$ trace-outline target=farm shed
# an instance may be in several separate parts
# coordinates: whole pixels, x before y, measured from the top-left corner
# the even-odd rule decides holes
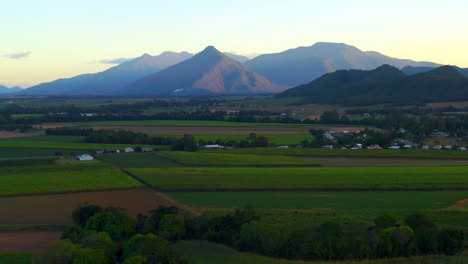
[[[93,156],[92,156],[88,154],[83,154],[78,156],[77,155],[77,160],[82,161],[92,161],[94,159]]]

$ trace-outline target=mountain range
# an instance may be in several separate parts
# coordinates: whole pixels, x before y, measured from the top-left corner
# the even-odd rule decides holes
[[[410,60],[405,60],[392,58],[373,51],[364,52],[355,47],[341,43],[330,43],[320,42],[308,47],[301,47],[284,51],[280,53],[261,55],[244,63],[251,70],[266,77],[266,78],[275,83],[291,87],[307,83],[327,73],[333,72],[337,70],[348,69],[372,70],[382,65],[387,64],[394,66],[401,69],[406,66],[422,66],[437,67],[441,65],[430,62],[417,62]]]
[[[10,94],[18,92],[22,90],[23,90],[23,89],[17,86],[9,88],[5,86],[1,85],[0,86],[0,94]]]
[[[277,97],[303,97],[303,103],[318,103],[348,105],[367,105],[384,104],[388,103],[393,104],[418,104],[430,102],[453,101],[468,100],[468,77],[464,76],[456,68],[449,66],[441,66],[430,71],[411,75],[407,75],[394,66],[384,65],[372,71],[357,70],[340,70],[333,73],[326,74],[310,83],[293,88],[277,95]]]
[[[215,47],[209,46],[201,52],[189,59],[157,73],[150,75],[139,80],[129,87],[121,92],[122,94],[139,95],[167,95],[178,94],[191,95],[214,94],[245,94],[274,93],[285,90],[285,88],[270,82],[265,78],[255,73],[250,71],[241,63],[230,58],[216,49]]]
[[[21,92],[22,94],[33,95],[112,95],[130,85],[138,79],[166,68],[192,57],[192,54],[185,52],[178,53],[172,52],[165,52],[157,56],[153,56],[145,54],[138,58],[128,61],[102,72],[91,74],[84,74],[71,78],[61,79],[48,83],[40,84],[27,89]]]

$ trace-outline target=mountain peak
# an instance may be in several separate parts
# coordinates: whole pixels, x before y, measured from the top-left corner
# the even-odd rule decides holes
[[[207,47],[201,52],[198,54],[215,54],[219,55],[224,56],[223,53],[222,53],[217,49],[213,46],[209,46]]]
[[[435,69],[429,72],[428,73],[432,75],[440,75],[448,77],[461,77],[462,75],[457,69],[452,66],[446,65],[447,66],[442,66]]]

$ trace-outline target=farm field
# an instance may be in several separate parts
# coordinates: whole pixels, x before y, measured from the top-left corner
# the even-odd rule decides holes
[[[268,155],[308,156],[317,156],[321,157],[325,156],[342,157],[371,157],[394,158],[412,158],[435,159],[468,159],[468,151],[449,151],[427,150],[416,149],[408,150],[392,150],[388,149],[380,150],[370,150],[366,149],[358,150],[324,149],[306,148],[240,148],[238,149],[210,150],[204,150],[204,152],[230,153],[233,154],[245,154]]]
[[[65,149],[86,150],[93,149],[97,150],[102,149],[123,149],[129,147],[134,147],[137,145],[129,144],[102,144],[86,143],[64,142],[58,142],[50,141],[52,142],[44,141],[8,141],[4,140],[0,142],[0,148],[42,148]],[[144,145],[140,145],[140,147],[151,147],[156,148],[159,146]]]
[[[3,148],[5,147],[0,147],[0,159],[24,158],[41,157],[50,157],[55,156],[56,151],[57,152],[61,152],[65,154],[69,154],[71,152],[76,152],[76,150],[68,149],[41,148],[20,147],[20,148],[15,147]]]
[[[171,196],[180,201],[195,207],[208,209],[225,208],[241,208],[247,205],[251,205],[261,210],[264,209],[305,210],[313,212],[330,211],[378,211],[382,212],[389,211],[411,211],[440,210],[449,208],[456,205],[460,201],[468,197],[468,191],[389,191],[379,192],[365,191],[348,192],[345,191],[341,192],[179,192],[171,193]]]
[[[4,183],[0,185],[0,196],[50,193],[59,192],[84,191],[104,189],[113,189],[139,187],[142,184],[115,168],[99,162],[91,162],[81,163],[76,162],[63,164],[26,167],[22,166],[18,167],[4,167],[0,168],[0,181]]]
[[[99,191],[53,194],[7,197],[0,197],[0,223],[6,225],[39,226],[52,226],[50,225],[64,226],[72,224],[71,213],[79,204],[97,204],[106,207],[111,206],[124,208],[133,218],[139,213],[144,213],[162,206],[168,206],[173,205],[172,201],[165,196],[152,191],[146,188],[134,188],[136,189],[121,190]]]
[[[276,168],[272,167],[264,168],[233,167],[228,169],[221,167],[211,167],[161,168],[152,168],[148,169],[134,168],[128,170],[158,189],[168,191],[181,191],[200,190],[209,191],[232,190],[301,190],[305,189],[314,190],[358,190],[367,189],[371,190],[388,189],[425,189],[429,190],[448,189],[466,189],[468,185],[467,171],[468,167],[462,166],[449,166],[445,167],[326,167],[320,168],[306,167]]]
[[[98,159],[104,162],[112,164],[119,167],[126,168],[136,168],[134,167],[143,168],[161,168],[178,167],[182,166],[182,165],[173,160],[167,158],[158,154],[161,152],[153,152],[151,153],[130,153],[108,154],[103,154],[97,155]]]
[[[314,163],[320,164],[321,166],[332,167],[399,167],[416,166],[420,167],[449,166],[468,166],[468,159],[432,159],[410,158],[405,159],[396,157],[392,158],[370,157],[337,157],[331,156],[320,158],[322,157],[308,156],[310,157],[302,156],[289,156],[303,159],[309,162]]]
[[[433,256],[395,259],[381,260],[344,261],[335,262],[313,261],[298,261],[279,259],[270,258],[258,255],[240,252],[226,246],[204,241],[180,241],[175,246],[176,250],[186,258],[190,264],[215,264],[219,263],[232,264],[244,263],[242,264],[329,264],[333,263],[350,264],[382,264],[386,263],[401,264],[418,264],[422,263],[429,264],[462,264],[468,262],[468,256],[451,256],[441,257]]]
[[[61,232],[17,232],[13,233],[0,233],[0,253],[38,253],[45,249],[48,244],[53,242],[59,239],[61,235]],[[18,263],[31,263],[26,261],[31,260],[31,255],[4,255],[3,257],[5,260],[9,260],[22,261]],[[2,255],[0,255],[0,263],[2,263],[2,259]],[[14,262],[4,262],[7,263],[16,263]]]
[[[35,142],[53,142],[74,143],[84,143],[85,137],[86,136],[66,136],[46,135],[36,135],[38,136],[18,137],[4,139],[0,139],[0,141],[9,141],[16,142],[20,141]]]
[[[220,153],[200,153],[180,152],[171,151],[169,152],[158,152],[157,155],[176,161],[187,166],[269,166],[291,166],[296,165],[313,166],[317,166],[319,163],[313,163],[299,158],[284,156],[268,155],[270,156],[254,155],[239,155]]]
[[[33,255],[29,254],[21,253],[17,253],[1,254],[0,252],[0,264],[31,264]]]

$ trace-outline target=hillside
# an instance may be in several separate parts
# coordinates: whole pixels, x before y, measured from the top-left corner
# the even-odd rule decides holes
[[[131,95],[164,95],[181,94],[188,95],[213,94],[244,94],[267,93],[274,93],[283,90],[282,87],[271,83],[263,77],[250,71],[243,65],[220,52],[215,48],[211,46],[189,59],[159,72],[146,77],[139,80],[128,88],[123,90],[121,93]]]
[[[409,75],[413,75],[419,73],[427,72],[431,71],[435,69],[435,67],[419,67],[407,66],[402,69],[402,70],[405,74]],[[459,72],[464,75],[468,77],[468,68],[462,68],[454,66],[451,67],[453,67]]]
[[[303,103],[319,103],[349,105],[368,105],[389,103],[392,104],[416,104],[430,102],[435,102],[468,100],[468,78],[459,73],[456,69],[450,66],[443,66],[428,72],[408,76],[396,68],[388,65],[385,65],[371,71],[355,70],[343,70],[327,74],[307,84],[290,89],[276,96],[279,97],[303,97]]]
[[[180,53],[170,52],[165,52],[158,56],[153,56],[146,54],[140,57],[113,67],[105,71],[94,74],[85,74],[66,79],[60,79],[49,83],[45,83],[34,86],[21,92],[21,94],[32,95],[114,95],[116,91],[120,90],[136,81],[138,79],[161,70],[190,58],[193,55],[185,52]]]
[[[265,54],[245,62],[245,65],[251,70],[266,77],[271,81],[286,86],[295,86],[309,82],[327,73],[345,69],[350,69],[371,70],[385,64],[391,65],[400,69],[408,65],[415,66],[424,66],[437,67],[440,65],[429,62],[417,62],[409,60],[404,60],[392,58],[381,54],[377,52],[364,52],[355,47],[340,43],[325,43],[321,42],[309,47],[301,47],[274,54]]]
[[[0,86],[0,94],[9,94],[21,91],[22,89],[22,88],[15,86],[17,87],[13,87],[9,88],[5,86],[1,85]]]

